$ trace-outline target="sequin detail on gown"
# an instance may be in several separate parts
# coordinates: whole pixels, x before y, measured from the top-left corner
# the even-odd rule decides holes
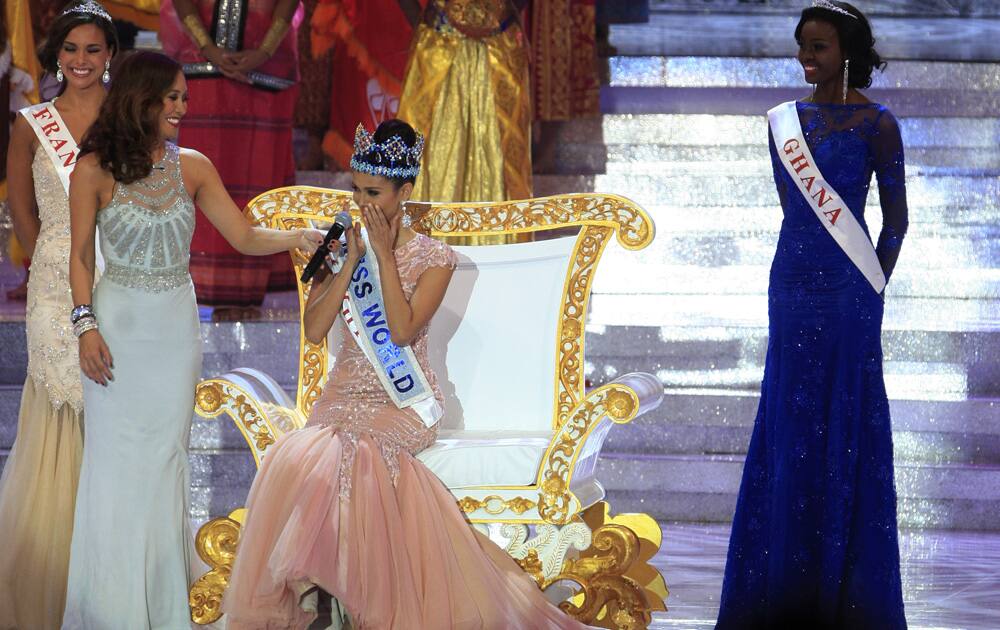
[[[779,160],[772,139],[770,149],[783,218],[769,283],[769,338],[760,402],[745,463],[730,542],[717,629],[789,628],[906,628],[901,591],[890,419],[882,369],[881,328],[884,302],[823,227]],[[867,232],[864,210],[872,174],[877,174],[884,226],[875,249],[887,279],[892,273],[907,226],[904,159],[898,124],[882,105],[821,105],[797,104],[804,135],[819,168]]]
[[[112,201],[98,216],[104,248],[107,277],[118,285],[152,292],[161,292],[182,286],[190,281],[189,269],[190,245],[194,229],[194,213],[190,211],[191,201],[182,181],[177,146],[168,143],[164,157],[154,166],[151,175],[129,185],[116,185]]]
[[[397,409],[384,390],[376,374],[358,344],[353,341],[342,318],[338,318],[336,325],[340,328],[341,346],[336,353],[336,360],[327,380],[329,384],[315,404],[308,424],[334,427],[344,440],[344,462],[341,468],[340,491],[342,499],[349,499],[352,484],[351,477],[359,436],[370,435],[377,445],[394,482],[399,478],[398,456],[400,452],[417,453],[433,444],[437,435],[437,426],[428,428],[413,411]],[[411,299],[420,275],[431,267],[455,268],[456,260],[453,250],[439,242],[418,234],[395,251],[398,272],[406,299]],[[410,344],[439,403],[443,405],[444,401],[435,373],[429,368],[427,344],[428,327],[424,327]],[[374,420],[385,413],[398,417],[399,421],[386,423]]]
[[[39,146],[34,155],[32,167],[36,200],[40,222],[40,229],[31,263],[26,310],[26,328],[28,347],[28,372],[36,386],[44,388],[54,408],[69,404],[78,414],[82,409],[82,391],[77,342],[68,318],[73,305],[69,284],[70,214],[67,194],[56,170],[43,148]]]
[[[70,242],[70,211],[66,192],[52,161],[40,145],[32,156],[32,177],[40,227],[32,260],[27,299],[25,322],[28,351],[28,374],[21,395],[16,438],[0,477],[0,538],[11,551],[0,554],[0,628],[16,627],[43,630],[59,630],[63,617],[75,502],[83,444],[83,399],[77,342],[68,319],[72,304],[68,273]]]

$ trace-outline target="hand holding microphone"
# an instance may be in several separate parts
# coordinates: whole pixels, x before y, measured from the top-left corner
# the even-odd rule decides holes
[[[307,283],[311,281],[313,277],[322,265],[324,260],[330,251],[330,245],[339,239],[342,234],[352,225],[352,220],[348,212],[341,212],[336,217],[334,223],[329,230],[324,238],[323,242],[313,254],[303,271],[300,278],[302,283]]]

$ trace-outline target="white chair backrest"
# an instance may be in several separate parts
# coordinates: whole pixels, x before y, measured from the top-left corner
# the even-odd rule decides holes
[[[489,246],[457,246],[458,264],[443,302],[431,323],[428,342],[430,362],[445,396],[445,412],[441,429],[476,431],[552,431],[556,381],[556,337],[565,281],[577,235],[543,241]],[[331,329],[329,348],[331,368],[342,342],[339,325]]]
[[[543,241],[489,246],[456,246],[459,262],[443,303],[432,321],[429,341],[430,359],[446,398],[446,410],[441,429],[545,431],[552,429],[556,378],[556,337],[566,275],[576,239],[576,235]]]

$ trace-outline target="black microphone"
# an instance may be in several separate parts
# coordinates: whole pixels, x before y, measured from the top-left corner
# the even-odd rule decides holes
[[[324,238],[323,242],[314,253],[304,269],[300,278],[302,283],[309,283],[313,277],[322,265],[325,258],[329,252],[330,244],[338,240],[345,230],[352,226],[352,220],[350,214],[346,212],[341,212],[335,217],[335,221]]]

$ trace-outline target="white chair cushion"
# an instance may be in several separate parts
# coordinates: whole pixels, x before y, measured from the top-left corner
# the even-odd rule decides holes
[[[442,430],[436,443],[418,454],[417,458],[441,479],[449,489],[480,486],[509,486],[531,485],[536,481],[542,458],[552,439],[553,432],[543,431],[478,431]]]

